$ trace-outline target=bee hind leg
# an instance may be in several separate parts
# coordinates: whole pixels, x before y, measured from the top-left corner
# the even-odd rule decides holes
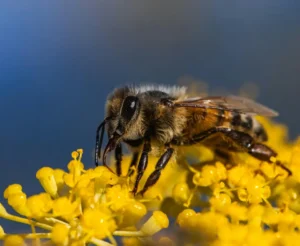
[[[265,161],[270,161],[271,156],[272,157],[276,157],[277,155],[277,153],[267,146],[263,144],[259,143],[253,143],[249,148],[248,153],[254,157],[260,160]]]
[[[147,191],[149,187],[153,186],[158,180],[161,174],[161,172],[165,167],[168,163],[174,151],[174,149],[168,146],[167,150],[164,153],[160,158],[157,163],[155,167],[155,170],[151,173],[146,182],[143,188],[139,193],[142,195]]]
[[[263,144],[259,143],[256,143],[254,139],[248,134],[244,132],[239,131],[224,127],[214,127],[194,137],[195,141],[201,141],[205,139],[213,134],[217,133],[221,133],[235,143],[238,147],[238,149],[246,151],[251,155],[260,160],[265,161],[269,161],[270,163],[270,158],[272,157],[276,157],[277,153],[267,146]]]
[[[194,136],[193,141],[196,142],[202,141],[213,134],[218,133],[218,132],[223,134],[230,139],[239,146],[240,146],[241,150],[247,151],[249,154],[258,159],[262,161],[266,161],[270,163],[272,163],[271,158],[277,156],[277,153],[269,147],[261,143],[256,143],[254,139],[248,134],[244,132],[237,131],[230,128],[222,127],[214,127],[198,135]],[[288,168],[284,166],[281,162],[277,161],[275,164],[287,171],[288,175],[291,175],[292,173]]]
[[[288,176],[291,176],[292,175],[292,171],[288,168],[281,162],[278,160],[276,160],[275,164],[280,167],[288,173]]]
[[[261,143],[256,143],[254,139],[248,134],[246,133],[233,130],[229,131],[224,134],[234,141],[243,148],[246,148],[249,154],[258,159],[262,161],[266,161],[270,163],[272,163],[271,158],[277,156],[276,152],[266,145]],[[285,170],[288,174],[288,175],[292,175],[292,174],[291,170],[290,170],[279,161],[276,161],[275,164]]]
[[[270,159],[272,158],[270,157],[276,157],[277,155],[277,153],[267,146],[263,144],[259,143],[256,143],[252,145],[248,152],[250,154],[256,158],[263,161],[267,161],[271,163],[272,163]],[[292,171],[285,166],[284,164],[277,160],[276,159],[275,165],[276,165],[280,167],[288,173],[288,176],[292,175]]]

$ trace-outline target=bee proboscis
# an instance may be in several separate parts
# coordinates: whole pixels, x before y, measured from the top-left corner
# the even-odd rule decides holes
[[[278,116],[276,112],[250,99],[236,96],[214,96],[189,98],[186,93],[186,88],[174,86],[169,87],[161,86],[149,86],[131,87],[116,88],[108,97],[106,105],[106,116],[103,122],[97,128],[95,159],[95,164],[98,165],[105,128],[107,129],[108,141],[103,154],[103,165],[107,166],[106,157],[110,151],[115,150],[116,166],[117,175],[121,175],[122,143],[128,144],[134,154],[129,168],[136,167],[137,175],[133,190],[134,195],[138,190],[138,185],[147,166],[149,153],[153,143],[165,147],[165,151],[156,164],[155,169],[148,178],[143,188],[139,193],[144,194],[147,189],[156,183],[161,174],[161,170],[166,166],[172,156],[176,146],[197,144],[201,143],[219,152],[232,152],[236,151],[245,152],[262,161],[271,162],[271,157],[276,157],[277,153],[264,143],[268,137],[264,128],[253,116],[258,115],[270,117]],[[290,170],[278,163],[282,167],[291,175]]]

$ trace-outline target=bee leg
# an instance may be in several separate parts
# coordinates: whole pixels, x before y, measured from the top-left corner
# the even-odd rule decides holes
[[[256,144],[253,144],[248,152],[253,156],[258,159],[263,161],[267,161],[271,163],[272,163],[270,160],[271,157],[276,157],[277,155],[277,153],[267,146],[263,144],[259,143],[254,143]],[[288,176],[292,175],[292,171],[289,169],[283,164],[280,161],[276,160],[275,164],[285,170],[288,174]]]
[[[115,150],[116,167],[116,172],[119,177],[121,174],[121,170],[122,172],[121,168],[122,156],[122,146],[120,142],[116,147]]]
[[[269,147],[265,145],[260,143],[256,143],[255,141],[249,134],[242,132],[230,129],[224,130],[224,128],[219,128],[218,131],[224,133],[224,135],[228,137],[232,140],[239,146],[246,151],[251,155],[256,158],[262,161],[266,161],[271,162],[271,157],[276,157],[277,153]]]
[[[263,144],[258,143],[254,143],[253,145],[252,143],[250,147],[249,145],[248,153],[258,159],[263,161],[267,161],[270,162],[270,158],[272,157],[276,157],[277,155],[277,153],[267,146]]]
[[[216,133],[220,132],[224,134],[226,134],[232,131],[232,129],[224,127],[213,127],[201,133],[194,136],[193,136],[192,140],[185,143],[183,144],[191,144],[193,143],[202,141],[207,138]]]
[[[292,175],[292,171],[284,165],[284,164],[277,160],[275,163],[276,165],[280,167],[288,173],[288,176],[291,176]]]
[[[134,152],[133,155],[129,168],[127,174],[128,177],[131,177],[134,172],[134,168],[136,167],[138,160],[139,154],[138,152]]]
[[[221,160],[225,162],[226,162],[230,163],[232,158],[231,157],[230,153],[227,151],[226,151],[222,148],[223,149],[219,148],[215,148],[217,149],[214,149],[214,154],[215,152],[216,159]]]
[[[261,143],[256,143],[255,141],[249,134],[242,132],[234,130],[229,130],[231,131],[226,130],[228,131],[225,131],[225,135],[232,139],[232,140],[243,148],[247,150],[249,154],[258,159],[262,161],[266,161],[272,164],[271,157],[276,157],[277,153],[269,147],[268,146]],[[276,160],[276,165],[281,167],[283,169],[289,174],[287,175],[292,175],[292,172],[280,162]]]
[[[169,161],[174,151],[174,149],[170,147],[168,147],[164,154],[161,156],[157,163],[155,167],[155,170],[151,173],[146,182],[143,189],[139,192],[142,195],[146,192],[148,188],[154,185],[158,180],[161,174],[162,168],[163,170]]]
[[[142,153],[140,158],[137,170],[137,175],[133,190],[132,189],[133,194],[136,194],[138,187],[138,185],[143,175],[146,168],[147,168],[148,160],[148,154],[151,150],[151,146],[150,141],[149,139],[145,139],[145,140]]]
[[[229,138],[242,149],[250,154],[256,158],[263,161],[270,161],[270,158],[277,155],[273,150],[265,145],[257,143],[256,144],[254,140],[249,134],[228,128],[224,127],[214,127],[193,137],[193,141],[198,142],[202,141],[213,134],[217,133],[221,133],[225,136]]]
[[[272,164],[271,157],[276,157],[277,155],[277,153],[269,147],[263,144],[259,143],[253,143],[249,148],[248,153],[254,157],[262,161],[266,161]],[[292,172],[279,161],[276,161],[275,164],[276,165],[280,167],[288,173],[288,176],[292,175]]]
[[[193,140],[194,142],[198,142],[203,140],[213,134],[218,132],[222,133],[233,141],[252,156],[262,161],[266,161],[272,163],[271,158],[272,157],[276,157],[277,153],[269,147],[263,144],[259,143],[255,143],[255,141],[249,134],[231,129],[232,128],[220,127],[214,127],[198,135],[194,136]],[[281,167],[286,171],[288,172],[288,176],[292,174],[292,172],[280,162],[278,162],[275,164]]]

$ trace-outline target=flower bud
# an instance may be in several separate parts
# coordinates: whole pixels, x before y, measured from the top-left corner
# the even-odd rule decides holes
[[[23,192],[19,192],[21,193],[16,193],[12,195],[11,194],[8,198],[8,204],[13,207],[24,206],[26,204],[27,198],[26,194]]]
[[[4,230],[2,226],[0,226],[0,239],[2,239],[5,235],[5,234]]]
[[[190,190],[187,184],[185,183],[179,183],[175,185],[172,191],[172,196],[177,203],[182,204],[186,202],[189,199],[190,195]]]
[[[156,233],[162,229],[167,228],[169,225],[169,221],[167,215],[160,211],[154,211],[152,216],[147,220],[140,230],[142,232],[145,234],[150,236]]]
[[[190,218],[196,215],[196,212],[194,210],[190,209],[186,209],[184,210],[177,216],[177,220],[176,221],[179,226],[183,228],[187,226],[186,225],[188,224],[189,217]]]
[[[5,246],[24,246],[26,245],[24,240],[21,236],[17,235],[10,235],[6,237],[5,236],[4,245]]]
[[[45,191],[51,195],[52,197],[56,197],[57,195],[57,186],[54,174],[54,170],[52,168],[48,167],[44,167],[37,171],[36,176],[36,177],[40,182]]]
[[[22,186],[19,184],[14,184],[10,185],[5,189],[4,194],[4,198],[7,199],[8,199],[9,196],[13,194],[22,192]]]
[[[68,237],[69,229],[65,224],[60,223],[56,223],[53,227],[51,235],[51,239],[54,244],[57,245],[65,246],[68,245],[69,239]]]
[[[5,208],[2,204],[1,202],[0,204],[0,217],[4,217],[8,215],[8,214]]]
[[[229,195],[224,193],[221,193],[216,196],[211,197],[211,199],[209,201],[212,207],[213,208],[217,211],[221,211],[221,212],[227,209],[227,208],[231,203],[231,199]]]
[[[52,206],[53,202],[49,194],[47,193],[40,193],[42,194],[34,195],[32,196],[27,199],[27,206],[30,212],[32,217],[38,218],[43,216],[52,209]]]

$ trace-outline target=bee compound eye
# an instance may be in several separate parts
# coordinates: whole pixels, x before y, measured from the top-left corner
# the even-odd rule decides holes
[[[126,97],[123,103],[121,114],[121,115],[125,120],[130,121],[134,115],[139,104],[139,101],[137,97],[133,96],[130,96]]]

